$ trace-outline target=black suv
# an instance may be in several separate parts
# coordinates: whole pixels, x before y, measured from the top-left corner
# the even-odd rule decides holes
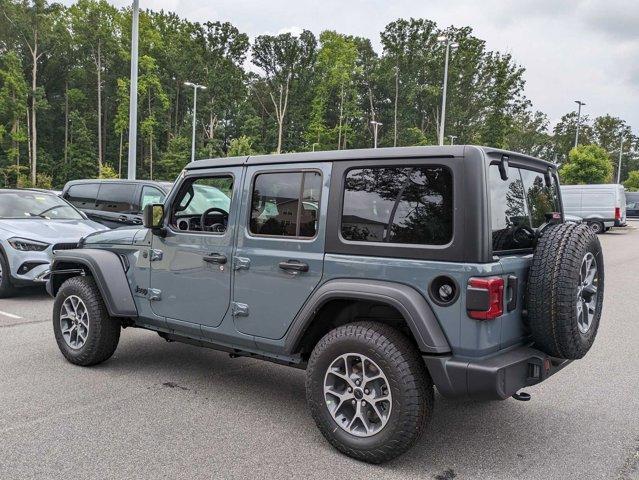
[[[76,180],[67,182],[62,192],[61,196],[77,208],[84,212],[89,218],[110,228],[142,224],[142,212],[146,204],[162,203],[172,187],[172,183],[147,180],[109,180],[93,179],[91,180]]]

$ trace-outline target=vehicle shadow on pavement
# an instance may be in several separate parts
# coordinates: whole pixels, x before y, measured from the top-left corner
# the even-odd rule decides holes
[[[193,395],[205,401],[236,404],[233,408],[244,409],[241,405],[250,404],[252,410],[262,412],[261,420],[286,431],[293,438],[305,437],[299,441],[312,444],[328,456],[340,455],[321,437],[308,413],[305,398],[304,371],[246,358],[232,359],[225,353],[193,347],[135,335],[135,339],[123,342],[113,358],[97,368],[123,374],[132,374],[153,382],[157,388],[170,389],[177,395]],[[405,455],[387,464],[370,468],[405,472],[408,476],[423,475],[424,471],[441,471],[440,478],[454,478],[455,470],[472,471],[479,465],[489,470],[504,462],[522,466],[521,473],[528,464],[533,469],[540,451],[546,450],[545,437],[562,430],[562,422],[577,421],[568,417],[548,419],[541,400],[523,403],[514,400],[477,402],[468,400],[449,400],[436,393],[435,408],[431,420],[418,444]],[[280,418],[287,418],[286,426],[281,425]],[[245,435],[250,436],[254,433],[246,430]],[[347,459],[343,461],[358,463],[354,460]],[[125,329],[123,339],[127,337]]]

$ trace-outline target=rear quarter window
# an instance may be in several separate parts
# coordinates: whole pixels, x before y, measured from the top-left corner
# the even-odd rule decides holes
[[[370,242],[431,245],[443,245],[451,242],[453,230],[453,188],[452,175],[448,169],[438,166],[423,166],[419,167],[384,167],[353,169],[348,171],[345,179],[343,208],[341,222],[341,234],[344,240]]]
[[[100,185],[97,201],[97,208],[103,211],[123,213],[130,212],[132,209],[132,201],[136,187],[134,184],[104,183]]]
[[[65,195],[64,194],[65,199],[75,206],[81,208],[95,208],[99,184],[94,184],[78,184],[70,186]]]

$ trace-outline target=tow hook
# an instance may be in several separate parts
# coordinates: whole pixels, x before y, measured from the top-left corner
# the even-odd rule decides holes
[[[520,392],[513,394],[511,397],[519,401],[527,401],[531,400],[531,396],[529,393],[525,392]]]

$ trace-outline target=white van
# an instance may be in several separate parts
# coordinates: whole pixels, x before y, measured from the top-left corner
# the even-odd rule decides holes
[[[561,186],[564,214],[581,217],[592,229],[596,233],[602,233],[614,226],[626,226],[626,200],[624,186],[617,184],[598,184],[596,185],[573,185]]]

